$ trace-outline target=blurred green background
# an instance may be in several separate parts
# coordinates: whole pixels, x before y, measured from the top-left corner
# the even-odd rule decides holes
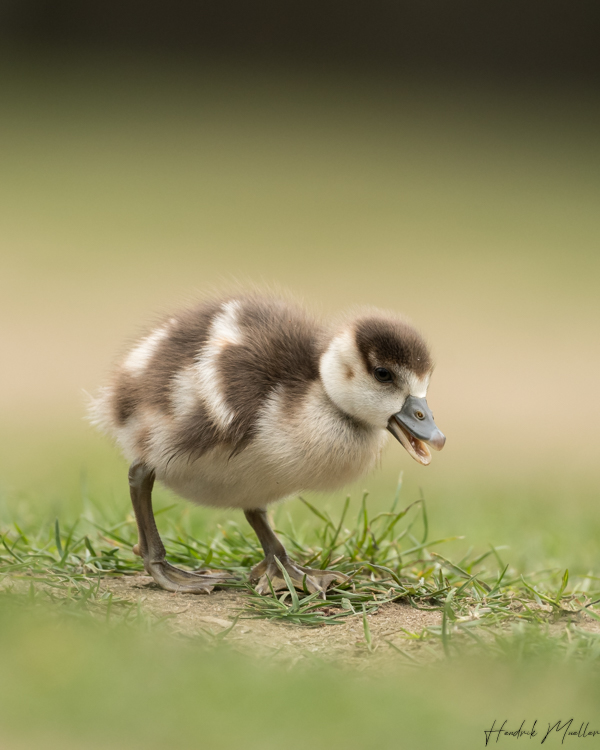
[[[598,322],[600,155],[597,103],[590,92],[467,81],[378,75],[353,77],[342,72],[144,59],[113,56],[109,62],[90,55],[76,59],[14,59],[2,68],[0,130],[6,147],[0,176],[2,352],[0,481],[5,504],[35,498],[41,514],[78,510],[82,474],[91,494],[118,496],[128,508],[125,466],[112,447],[84,422],[84,391],[96,392],[117,353],[157,315],[217,290],[253,283],[288,290],[323,317],[364,302],[407,313],[430,340],[437,364],[428,399],[449,443],[426,470],[416,464],[396,444],[388,448],[381,468],[350,490],[356,495],[364,485],[387,504],[403,469],[407,502],[423,491],[439,534],[465,534],[472,544],[510,544],[516,557],[534,557],[576,567],[593,565],[600,524],[594,512],[598,495],[595,429],[600,414]]]
[[[599,372],[600,104],[582,60],[565,76],[557,75],[561,58],[547,53],[548,75],[530,76],[521,48],[509,47],[484,74],[463,50],[462,68],[414,64],[368,66],[359,58],[281,57],[189,53],[161,54],[132,45],[61,47],[58,31],[53,48],[5,48],[0,67],[0,138],[4,145],[0,178],[0,413],[0,530],[14,522],[32,527],[77,519],[87,498],[121,516],[130,513],[124,460],[85,422],[85,394],[101,386],[115,357],[156,316],[216,291],[252,283],[289,291],[324,317],[361,303],[390,308],[409,315],[429,340],[437,363],[428,400],[449,442],[426,470],[390,444],[379,469],[349,490],[355,499],[367,487],[374,507],[387,507],[402,470],[406,505],[424,493],[434,537],[461,535],[452,551],[505,545],[504,558],[522,571],[567,566],[573,574],[598,571],[598,468],[595,430],[600,417]],[[597,675],[556,666],[490,664],[465,661],[418,674],[403,669],[351,680],[336,671],[269,672],[231,655],[211,655],[161,636],[141,636],[61,622],[58,627],[9,611],[0,613],[2,735],[11,750],[38,739],[64,747],[162,747],[169,741],[215,747],[366,745],[406,747],[480,747],[492,718],[558,718],[579,710],[589,720],[597,704]],[[238,515],[184,507],[169,511],[201,526]],[[291,500],[279,514],[309,522],[301,504]],[[342,494],[314,498],[339,515]],[[164,507],[173,500],[160,490],[156,505]],[[442,16],[435,39],[445,39]],[[397,732],[389,716],[403,719]]]

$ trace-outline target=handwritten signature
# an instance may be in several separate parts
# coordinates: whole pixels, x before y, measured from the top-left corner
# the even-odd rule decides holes
[[[501,736],[507,736],[519,739],[522,737],[528,737],[529,739],[540,736],[540,744],[544,744],[552,733],[562,734],[561,744],[564,744],[566,738],[577,738],[592,737],[600,735],[600,730],[589,730],[589,722],[581,722],[580,728],[573,728],[573,718],[563,721],[559,720],[553,724],[548,723],[548,727],[546,731],[540,729],[536,729],[538,723],[537,719],[532,723],[530,730],[525,728],[526,721],[524,719],[519,728],[515,729],[506,729],[507,719],[500,726],[496,727],[496,720],[494,720],[491,729],[484,730],[485,736],[485,746],[494,738],[497,744]]]

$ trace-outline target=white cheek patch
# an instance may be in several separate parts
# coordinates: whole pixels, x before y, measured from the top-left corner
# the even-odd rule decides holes
[[[197,391],[204,401],[209,412],[218,425],[225,428],[230,425],[235,415],[226,402],[225,397],[220,388],[218,366],[218,358],[225,347],[242,343],[243,337],[237,321],[237,315],[239,308],[239,302],[234,300],[224,304],[221,311],[214,319],[211,325],[208,340],[202,350],[194,366]],[[183,393],[188,390],[182,383],[182,401],[187,400]]]
[[[328,396],[341,410],[370,425],[385,428],[387,421],[393,412],[394,405],[390,402],[397,400],[396,394],[377,383],[371,374],[365,371],[364,362],[357,348],[352,331],[348,330],[333,340],[321,358],[320,369],[321,379]]]
[[[163,326],[155,330],[138,344],[134,348],[128,355],[123,364],[123,368],[132,375],[139,375],[145,370],[150,360],[156,351],[159,345],[168,335],[174,321],[170,321],[169,324]]]

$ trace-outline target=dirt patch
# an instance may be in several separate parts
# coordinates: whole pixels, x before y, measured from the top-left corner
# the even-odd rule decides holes
[[[316,655],[328,660],[345,661],[359,659],[368,652],[362,616],[349,617],[336,624],[313,627],[304,627],[284,622],[250,618],[243,613],[226,637],[227,642],[244,652],[266,656],[281,654],[295,661],[309,655]],[[157,616],[169,616],[169,626],[174,632],[186,635],[207,633],[217,636],[227,630],[244,608],[245,594],[231,591],[215,591],[206,596],[171,593],[160,589],[148,575],[102,579],[102,588],[113,592],[115,597],[127,601],[139,601],[145,610]],[[419,647],[405,637],[407,632],[419,634],[427,627],[441,625],[441,612],[418,610],[403,602],[382,604],[377,612],[367,616],[374,650],[389,650],[388,640],[407,652]]]
[[[167,626],[173,632],[187,636],[202,635],[217,637],[232,628],[225,636],[228,643],[237,650],[263,658],[276,658],[295,664],[308,657],[318,657],[328,662],[366,664],[364,656],[369,655],[369,663],[373,664],[373,655],[369,653],[361,615],[350,617],[336,624],[313,627],[304,627],[278,620],[253,619],[243,612],[246,594],[235,591],[215,591],[206,596],[171,593],[160,589],[148,575],[137,575],[102,579],[102,588],[113,592],[116,598],[132,602],[140,602],[143,610],[159,617],[168,617]],[[412,639],[409,634],[420,635],[427,628],[441,626],[441,612],[417,610],[404,602],[394,602],[381,605],[376,613],[367,616],[372,642],[372,649],[380,659],[388,659],[393,646],[402,650],[409,661],[412,656],[418,656],[420,662],[427,657],[427,640]],[[548,634],[557,637],[569,623],[587,632],[600,633],[600,623],[587,614],[574,612],[562,616],[558,621],[548,623]],[[238,623],[231,627],[239,614]]]
[[[281,619],[273,620],[252,617],[246,607],[248,594],[238,590],[217,590],[208,595],[194,595],[168,592],[160,588],[150,576],[139,574],[130,576],[106,577],[100,581],[100,592],[112,592],[116,602],[123,601],[140,605],[141,611],[163,621],[164,627],[173,634],[188,637],[199,636],[217,641],[224,639],[233,648],[242,653],[260,658],[274,659],[288,665],[294,665],[308,658],[357,667],[387,662],[392,651],[400,650],[408,662],[414,657],[420,663],[438,658],[442,652],[439,637],[428,638],[425,630],[441,626],[442,619],[440,610],[420,610],[403,601],[381,604],[377,612],[367,615],[371,644],[367,644],[362,615],[350,616],[333,624],[324,623],[316,627],[301,626]],[[542,627],[547,635],[554,638],[561,637],[569,624],[588,633],[600,634],[600,622],[583,611],[564,611],[558,619],[550,606],[543,604],[535,607],[549,616]],[[29,585],[27,577],[14,578],[6,576],[0,589],[24,595],[28,593]],[[477,632],[484,642],[493,642],[493,631],[487,627]],[[509,635],[511,623],[506,622],[498,630]],[[519,605],[511,608],[517,618],[521,609]],[[464,636],[457,627],[454,632],[459,637]],[[45,583],[38,583],[37,588],[45,589]],[[465,623],[468,618],[461,618],[460,622]]]

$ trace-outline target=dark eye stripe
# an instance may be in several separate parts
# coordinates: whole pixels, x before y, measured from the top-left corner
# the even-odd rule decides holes
[[[376,367],[373,372],[374,377],[380,382],[384,383],[388,383],[392,381],[392,373],[388,369],[381,367]]]

